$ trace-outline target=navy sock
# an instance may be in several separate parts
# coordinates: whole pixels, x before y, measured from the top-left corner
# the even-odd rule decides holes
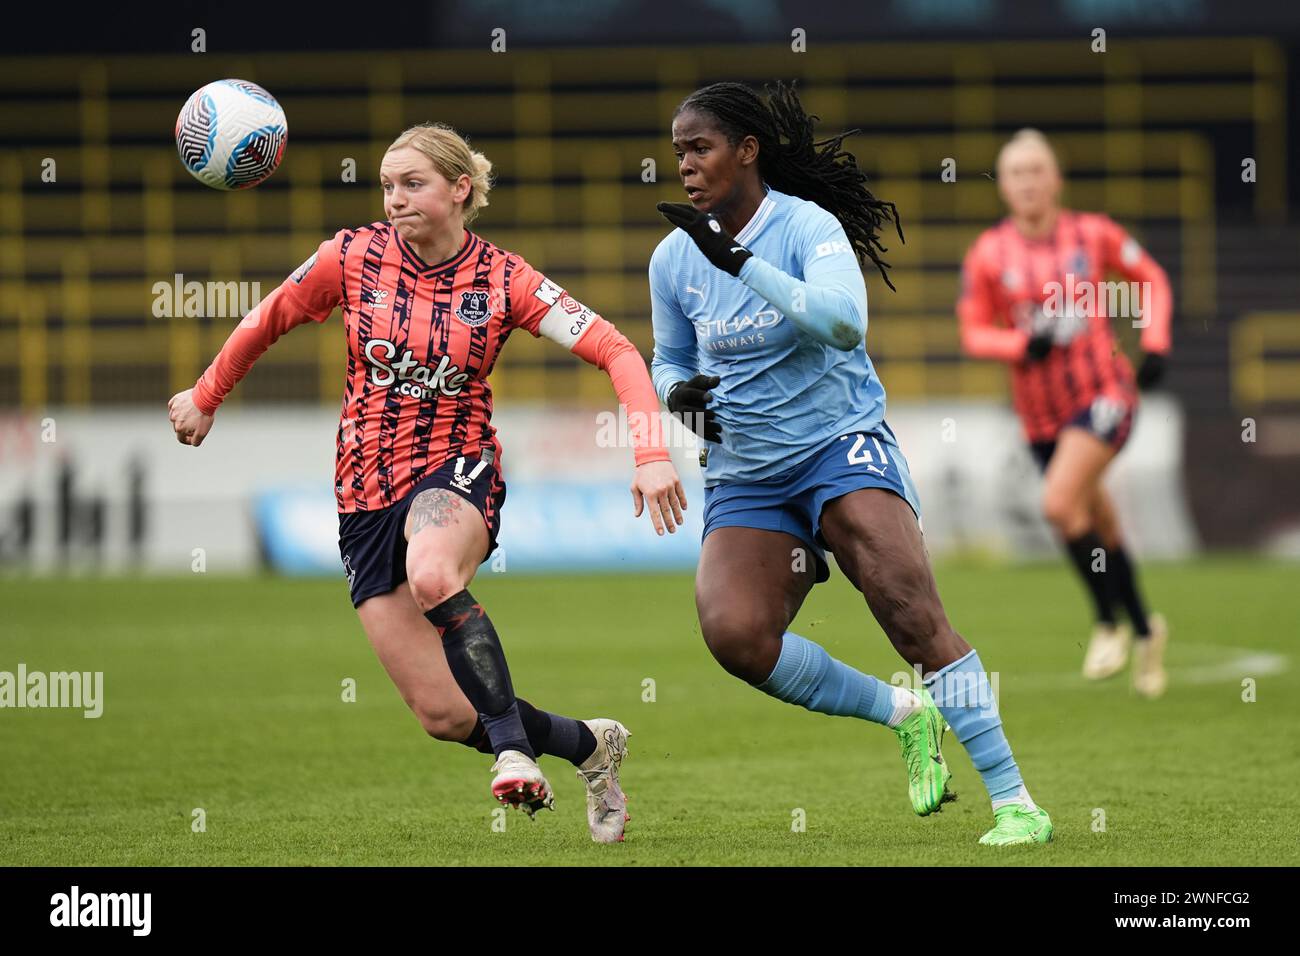
[[[1090,531],[1066,542],[1066,548],[1093,601],[1096,617],[1100,623],[1112,625],[1116,623],[1106,569],[1111,558],[1098,535],[1094,531]],[[1093,571],[1093,565],[1100,556],[1103,570]]]
[[[1150,637],[1150,632],[1146,609],[1137,588],[1135,571],[1122,545],[1109,551],[1110,562],[1108,575],[1115,598],[1124,606],[1133,626],[1135,635],[1140,638]]]
[[[506,751],[516,751],[535,759],[535,755],[523,726],[517,700],[501,713],[492,715],[482,714],[481,718],[491,743],[494,755],[499,756]]]
[[[523,699],[518,699],[520,715],[530,742],[537,755],[548,754],[560,757],[579,767],[596,749],[596,740],[589,727],[582,721],[538,709]]]
[[[548,754],[561,757],[579,767],[595,752],[597,742],[589,727],[582,721],[543,711],[521,698],[517,698],[520,717],[534,754],[538,756]],[[493,750],[481,716],[466,739],[459,742],[471,749],[490,754]]]
[[[515,750],[535,758],[522,722],[501,645],[495,629],[483,609],[465,589],[425,613],[426,618],[441,630],[444,649],[451,674],[480,716],[497,757],[506,750]]]

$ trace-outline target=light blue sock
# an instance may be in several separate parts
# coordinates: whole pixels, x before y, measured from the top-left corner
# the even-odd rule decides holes
[[[938,708],[967,752],[980,775],[995,806],[1018,799],[1023,791],[1023,782],[1002,727],[995,700],[977,653],[973,648],[968,654],[942,668],[925,682]]]
[[[782,701],[799,705],[816,712],[837,716],[851,716],[885,725],[893,714],[892,687],[875,677],[864,674],[831,657],[821,646],[787,630],[783,636],[779,658],[771,676],[757,688]]]

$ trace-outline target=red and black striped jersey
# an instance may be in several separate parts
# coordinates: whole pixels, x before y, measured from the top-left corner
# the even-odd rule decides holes
[[[484,456],[500,467],[501,448],[491,421],[492,393],[488,378],[509,335],[517,328],[552,339],[608,370],[609,359],[625,358],[618,390],[632,392],[651,415],[658,407],[642,358],[615,329],[516,254],[505,251],[466,229],[464,244],[450,260],[426,264],[386,221],[342,231],[327,241],[240,324],[257,332],[255,341],[225,348],[194,388],[194,402],[209,415],[262,351],[288,328],[309,321],[321,322],[341,306],[347,345],[346,379],[337,438],[335,489],[339,512],[376,510],[396,503],[427,473],[457,456]],[[636,462],[669,459],[658,440],[637,442]],[[599,335],[584,335],[599,326]],[[590,345],[602,342],[598,354]]]
[[[1117,224],[1105,215],[1060,210],[1052,234],[1039,240],[1024,237],[1009,218],[982,233],[964,257],[962,294],[957,306],[964,350],[971,356],[1011,361],[1013,402],[1029,441],[1050,440],[1078,412],[1100,394],[1132,402],[1137,396],[1131,364],[1118,348],[1111,325],[1107,273],[1117,273],[1139,284],[1149,283],[1139,318],[1136,302],[1128,301],[1129,316],[1141,322],[1143,350],[1161,353],[1169,351],[1172,302],[1168,279],[1159,265]],[[1042,361],[1025,362],[1025,348],[1032,333],[1051,330],[1055,346]]]

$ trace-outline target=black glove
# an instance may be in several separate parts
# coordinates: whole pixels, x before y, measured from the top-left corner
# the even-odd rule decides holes
[[[686,232],[709,261],[715,266],[733,276],[738,276],[745,261],[753,254],[741,245],[726,231],[712,214],[701,212],[688,203],[676,203],[660,202],[656,208],[670,223]]]
[[[687,381],[678,381],[669,391],[666,403],[671,413],[699,435],[709,441],[721,442],[722,429],[716,420],[716,413],[705,406],[712,397],[710,390],[721,382],[719,377],[700,374]]]
[[[1043,331],[1032,336],[1028,342],[1025,353],[1025,361],[1032,363],[1042,360],[1048,355],[1053,346],[1053,334],[1049,331]]]
[[[1164,376],[1166,368],[1165,356],[1157,353],[1146,353],[1137,373],[1137,382],[1140,389],[1146,390],[1158,384]]]

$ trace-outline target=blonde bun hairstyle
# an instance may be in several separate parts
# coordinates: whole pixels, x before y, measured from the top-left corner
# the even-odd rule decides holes
[[[471,178],[471,190],[462,207],[463,221],[467,225],[476,218],[480,210],[489,204],[488,196],[492,187],[491,177],[492,163],[481,153],[471,149],[467,141],[453,127],[440,123],[427,123],[414,126],[401,133],[389,146],[389,150],[410,146],[429,158],[435,170],[453,184],[464,174]]]
[[[995,166],[1000,165],[1003,157],[1012,148],[1024,144],[1032,144],[1042,149],[1059,172],[1060,164],[1055,150],[1046,136],[1036,128],[1027,127],[1016,131],[1008,141],[999,150]]]

